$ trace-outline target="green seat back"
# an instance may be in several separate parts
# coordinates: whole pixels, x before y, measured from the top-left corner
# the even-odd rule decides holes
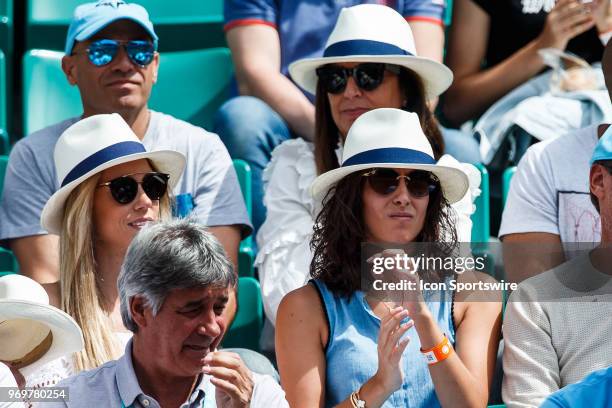
[[[213,116],[221,105],[229,96],[229,88],[233,73],[233,66],[229,49],[225,48],[214,48],[210,49],[165,53],[160,54],[160,69],[157,83],[153,88],[149,106],[153,109],[176,117],[206,128],[211,128]]]
[[[78,89],[74,86],[70,86],[61,68],[61,59],[64,53],[44,50],[30,50],[23,57],[23,108],[24,116],[23,131],[25,136],[35,131],[68,118],[82,114],[82,106]]]
[[[505,205],[510,188],[510,186],[511,180],[515,173],[518,167],[514,166],[506,169],[503,174],[502,195],[503,199],[502,203],[505,207]]]
[[[251,169],[249,164],[243,160],[235,159],[233,163],[245,202],[249,218],[252,219],[252,190]],[[239,275],[247,277],[254,277],[254,269],[253,265],[254,261],[254,252],[252,242],[252,236],[249,236],[242,240],[240,245],[238,261]]]
[[[489,241],[490,233],[490,203],[489,180],[489,175],[483,164],[476,165],[481,174],[481,194],[474,202],[476,209],[471,218],[473,224],[472,229],[472,242],[477,243],[486,243]]]
[[[259,351],[259,340],[263,324],[263,306],[260,286],[258,281],[251,277],[240,277],[238,287],[238,311],[234,321],[230,329],[223,340],[223,347],[227,348],[232,347],[238,347],[247,348],[255,351]]]
[[[9,148],[9,143],[7,130],[7,82],[6,59],[5,55],[1,49],[0,51],[0,154],[8,154]]]
[[[223,22],[223,0],[181,0],[177,1],[161,0],[128,0],[128,2],[141,4],[146,8],[155,27],[159,40],[159,51],[171,51],[225,46],[225,40],[222,28]],[[75,9],[79,5],[94,0],[26,0],[26,49],[39,48],[58,50],[63,50],[68,27]]]
[[[13,0],[0,0],[0,48],[6,55],[11,55],[13,50]]]
[[[227,99],[233,68],[229,50],[225,48],[210,49],[169,53],[162,53],[157,83],[153,88],[149,104],[152,109],[166,113],[200,126],[209,127],[213,116],[220,105]],[[24,117],[24,134],[29,134],[44,127],[68,118],[80,115],[82,111],[80,96],[77,87],[69,85],[61,67],[62,52],[43,50],[30,50],[24,57],[24,95],[23,99]]]
[[[17,263],[11,251],[0,248],[0,271],[0,275],[4,273],[13,272],[18,271]],[[8,158],[7,156],[0,156],[0,199],[2,196],[2,194]]]

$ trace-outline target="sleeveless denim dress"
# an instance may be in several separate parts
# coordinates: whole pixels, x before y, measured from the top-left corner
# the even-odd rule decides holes
[[[325,284],[317,280],[311,280],[320,294],[326,313],[329,325],[329,338],[326,350],[326,388],[325,407],[333,407],[347,398],[375,374],[378,366],[377,349],[377,342],[380,326],[380,319],[374,314],[366,300],[364,292],[358,291],[348,297],[341,297],[332,293]],[[387,408],[410,407],[440,407],[429,372],[427,364],[420,351],[421,344],[415,328],[411,328],[405,335],[411,339],[403,355],[403,364],[404,380],[400,389],[390,395],[382,407]],[[454,346],[455,340],[454,324],[452,320],[452,291],[423,291],[424,300],[439,326]]]

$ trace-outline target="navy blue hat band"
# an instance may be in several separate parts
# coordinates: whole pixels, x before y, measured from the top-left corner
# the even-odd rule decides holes
[[[436,163],[433,157],[421,151],[404,148],[380,148],[359,153],[351,157],[344,162],[341,167],[345,167],[355,165],[385,163],[425,164],[429,164],[432,165]]]
[[[116,143],[100,150],[86,158],[74,167],[67,175],[62,182],[61,187],[62,187],[77,179],[102,164],[128,155],[142,153],[146,153],[146,149],[142,143],[130,141]]]
[[[391,44],[377,41],[367,40],[348,40],[335,43],[326,48],[322,57],[336,57],[362,55],[375,55],[379,56],[386,55],[403,55],[414,56],[413,54],[401,48]]]

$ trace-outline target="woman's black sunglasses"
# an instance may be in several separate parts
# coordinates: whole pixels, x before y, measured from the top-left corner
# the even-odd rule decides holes
[[[408,191],[414,198],[421,198],[427,196],[436,190],[439,184],[437,177],[430,172],[421,170],[415,170],[406,175],[401,175],[392,169],[384,168],[377,168],[364,173],[362,176],[367,178],[367,180],[373,190],[380,195],[387,195],[396,191],[399,185],[400,180],[404,179],[405,184]]]
[[[363,63],[351,68],[346,68],[335,65],[326,65],[316,69],[316,73],[319,81],[325,91],[332,94],[337,94],[344,91],[348,82],[348,77],[353,77],[358,87],[366,91],[372,91],[378,87],[383,82],[385,70],[387,70],[395,74],[399,74],[400,66],[382,63]]]
[[[141,185],[146,195],[153,201],[159,200],[163,197],[167,190],[169,174],[155,172],[145,173],[140,183],[131,176],[144,173],[136,173],[124,175],[107,182],[99,184],[97,187],[108,186],[112,195],[116,202],[123,205],[131,203],[136,197],[138,193],[138,185]]]

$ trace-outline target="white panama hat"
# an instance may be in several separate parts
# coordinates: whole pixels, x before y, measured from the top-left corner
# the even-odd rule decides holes
[[[29,278],[16,274],[0,277],[0,360],[15,364],[22,374],[26,377],[34,372],[44,364],[60,357],[82,350],[84,346],[83,336],[80,328],[73,318],[64,312],[50,305],[48,295],[41,285]]]
[[[431,99],[439,95],[449,87],[453,79],[452,71],[444,65],[433,60],[417,55],[413,34],[407,21],[398,12],[387,6],[372,4],[364,4],[342,9],[335,26],[326,44],[323,57],[297,60],[288,67],[291,78],[301,87],[314,95],[316,91],[317,83],[316,69],[327,64],[345,62],[376,62],[392,64],[407,68],[415,72],[421,79],[424,85],[426,98]]]
[[[392,108],[384,108],[368,111],[357,118],[349,130],[342,153],[341,167],[324,173],[314,180],[311,186],[311,195],[317,199],[321,199],[333,185],[349,174],[372,168],[398,168],[430,171],[439,179],[443,195],[451,204],[460,200],[468,190],[469,184],[467,175],[462,171],[456,168],[436,164],[431,145],[421,128],[418,116],[414,113]]]
[[[185,156],[179,152],[171,150],[163,150],[147,152],[143,144],[120,115],[114,113],[97,115],[86,118],[72,125],[61,135],[56,144],[54,154],[54,158],[58,182],[61,187],[49,199],[43,209],[41,216],[41,224],[49,233],[60,234],[65,202],[72,191],[81,183],[93,175],[111,167],[124,163],[142,159],[149,159],[159,172],[170,174],[169,183],[170,190],[176,185],[181,176],[185,166]]]

